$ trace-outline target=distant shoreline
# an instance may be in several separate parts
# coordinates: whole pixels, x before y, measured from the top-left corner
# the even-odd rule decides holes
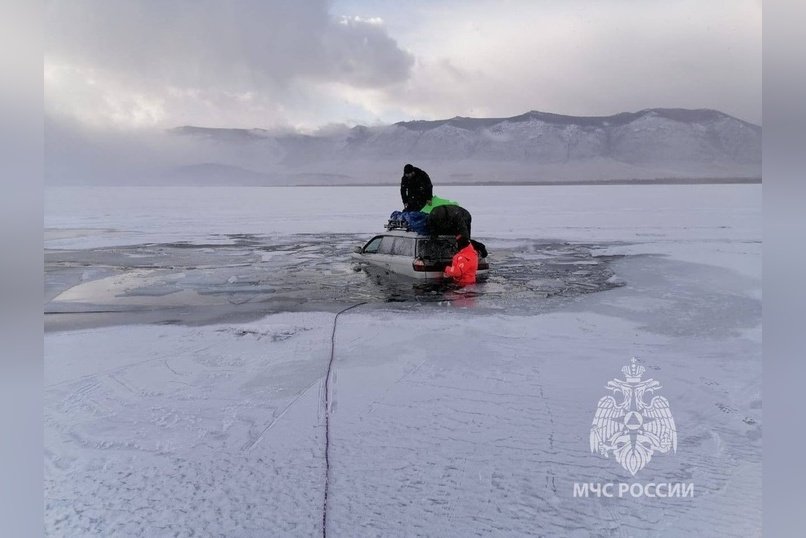
[[[762,184],[762,178],[662,178],[658,179],[623,179],[601,180],[545,180],[523,181],[482,181],[474,182],[452,181],[438,181],[440,186],[562,186],[566,185],[573,186],[602,185],[686,185],[729,184]],[[296,185],[282,185],[287,186],[314,187],[329,186],[347,187],[351,186],[372,187],[384,187],[393,186],[397,184],[357,183],[339,183],[323,185],[306,184]]]
[[[675,178],[641,179],[578,180],[488,181],[469,182],[465,181],[435,181],[441,186],[585,186],[608,185],[700,185],[723,184],[762,184],[762,178]],[[44,188],[97,187],[209,187],[264,187],[268,188],[287,187],[395,187],[399,185],[396,179],[386,183],[361,183],[363,182],[316,184],[279,184],[273,185],[228,183],[224,182],[199,184],[189,183],[124,183],[116,185],[112,184],[82,184],[78,183],[56,184],[45,184]]]

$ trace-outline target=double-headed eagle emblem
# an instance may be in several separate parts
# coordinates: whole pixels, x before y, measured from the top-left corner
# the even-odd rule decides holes
[[[590,450],[605,457],[613,453],[615,459],[633,476],[649,462],[655,451],[667,453],[670,449],[676,453],[677,441],[677,432],[668,401],[665,397],[653,395],[662,385],[653,379],[640,380],[646,369],[637,364],[637,358],[631,358],[631,365],[622,367],[622,372],[625,376],[625,380],[613,379],[605,387],[614,393],[599,400],[590,432]],[[648,405],[643,398],[652,395]]]

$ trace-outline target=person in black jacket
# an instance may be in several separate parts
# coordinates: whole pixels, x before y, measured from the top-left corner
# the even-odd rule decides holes
[[[426,203],[433,195],[433,187],[430,178],[426,172],[410,164],[404,165],[404,173],[401,179],[401,196],[404,208],[404,211],[420,211]]]

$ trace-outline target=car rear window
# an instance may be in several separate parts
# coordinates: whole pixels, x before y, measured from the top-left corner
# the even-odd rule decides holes
[[[432,239],[423,239],[418,241],[418,256],[424,259],[431,260],[450,260],[456,252],[456,245],[454,240],[443,238],[434,238]]]

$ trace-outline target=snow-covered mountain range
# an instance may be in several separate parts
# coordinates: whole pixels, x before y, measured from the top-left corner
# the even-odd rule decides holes
[[[436,183],[524,183],[625,180],[760,180],[762,128],[715,110],[663,109],[657,108],[602,117],[576,117],[534,111],[508,118],[477,118],[461,117],[432,121],[411,121],[379,126],[327,127],[311,135],[258,129],[230,129],[181,126],[161,134],[159,144],[151,141],[146,145],[151,155],[135,159],[127,155],[128,171],[121,176],[109,170],[127,183],[223,185],[257,185],[396,184],[406,162],[427,170]],[[82,175],[75,168],[61,167],[57,161],[51,170],[70,170],[73,177]],[[139,168],[136,161],[148,163],[148,167]],[[61,148],[62,157],[69,150]]]
[[[258,152],[262,155],[255,167],[243,161],[212,164],[204,171],[196,164],[193,170],[199,180],[222,179],[229,171],[220,165],[227,164],[249,170],[229,170],[236,176],[252,184],[263,182],[252,172],[264,172],[266,182],[313,183],[371,183],[398,178],[403,164],[410,162],[440,176],[447,182],[479,182],[680,178],[759,178],[761,171],[761,128],[714,110],[650,109],[604,117],[573,117],[532,111],[522,115],[508,118],[477,118],[457,117],[445,120],[400,122],[389,126],[337,128],[316,135],[278,134],[256,129],[210,129],[186,126],[171,130],[174,135],[195,138],[207,145],[218,145],[241,149],[242,156]],[[181,167],[173,172],[188,179],[193,176]]]

